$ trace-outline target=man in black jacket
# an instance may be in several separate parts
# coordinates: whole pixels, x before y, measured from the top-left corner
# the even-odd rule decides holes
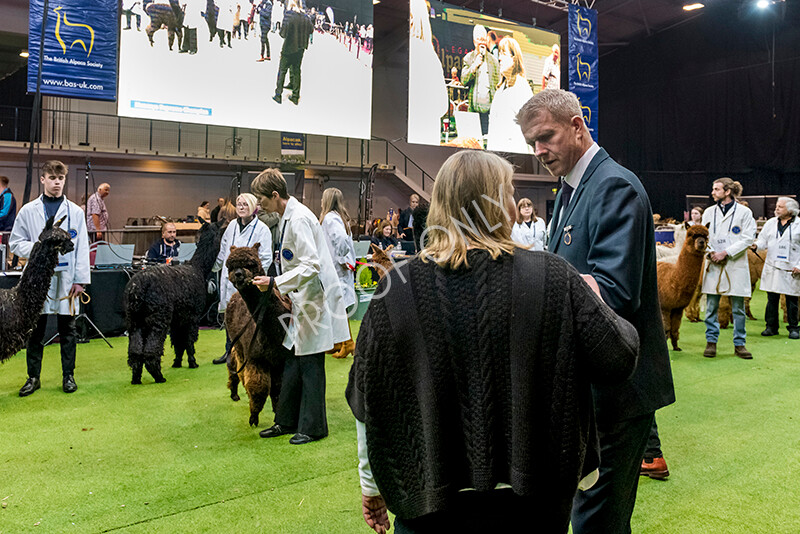
[[[596,283],[603,299],[616,313],[634,325],[640,337],[640,354],[637,369],[629,380],[617,386],[592,386],[601,449],[600,478],[590,490],[577,492],[572,515],[572,527],[575,534],[594,532],[606,534],[629,533],[642,457],[656,410],[675,401],[669,358],[658,301],[653,219],[649,199],[639,179],[631,172],[618,164],[593,141],[583,120],[579,102],[574,94],[561,90],[546,90],[535,95],[520,110],[517,119],[527,142],[534,148],[534,155],[553,176],[563,177],[551,224],[548,249],[571,263],[581,274],[590,275],[589,284]]]
[[[301,12],[295,0],[289,0],[279,35],[284,39],[281,53],[275,94],[273,100],[280,104],[282,100],[282,96],[287,70],[290,75],[290,88],[292,92],[289,100],[296,105],[300,102],[301,65],[304,53],[309,43],[309,39],[313,31],[313,25],[307,16]]]

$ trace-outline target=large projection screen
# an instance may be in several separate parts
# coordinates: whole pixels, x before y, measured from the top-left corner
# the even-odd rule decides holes
[[[464,9],[434,0],[410,0],[409,92],[408,113],[408,142],[413,143],[491,150],[501,152],[532,153],[514,120],[517,111],[535,93],[542,90],[544,84],[550,87],[560,87],[560,38],[558,34]]]
[[[368,139],[371,131],[373,0],[274,0],[270,1],[204,0],[136,2],[126,0],[122,3],[118,111],[121,116]],[[282,65],[287,72],[280,88],[278,79]],[[295,94],[295,84],[299,84],[299,95]]]

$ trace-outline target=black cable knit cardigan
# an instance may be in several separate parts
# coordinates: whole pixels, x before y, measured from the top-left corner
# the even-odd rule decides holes
[[[415,258],[379,282],[376,295],[388,289],[385,296],[372,301],[361,326],[346,394],[355,417],[366,424],[369,459],[375,480],[390,510],[401,518],[412,518],[446,509],[451,498],[465,487],[487,492],[500,483],[510,484],[517,495],[531,498],[533,509],[520,510],[542,525],[544,521],[565,531],[578,481],[598,466],[599,451],[595,431],[590,382],[620,382],[632,375],[637,359],[638,337],[633,326],[613,313],[591,290],[572,266],[554,254],[516,250],[514,255],[504,254],[494,261],[485,250],[470,250],[468,256],[469,266],[450,271]]]

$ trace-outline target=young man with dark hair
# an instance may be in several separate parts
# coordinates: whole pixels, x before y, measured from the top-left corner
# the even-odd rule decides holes
[[[61,227],[67,231],[72,239],[74,251],[58,257],[58,262],[40,318],[29,339],[26,352],[28,378],[19,392],[20,397],[28,396],[41,387],[40,375],[43,352],[43,343],[48,315],[56,314],[60,341],[63,380],[62,387],[64,392],[71,393],[77,390],[74,375],[76,348],[75,316],[80,313],[79,299],[84,290],[84,286],[90,283],[89,244],[84,212],[74,203],[68,200],[64,193],[68,167],[60,161],[50,160],[43,165],[40,181],[44,187],[44,194],[21,208],[12,231],[10,242],[12,253],[28,259],[48,219],[63,220]],[[36,309],[29,313],[37,313]]]

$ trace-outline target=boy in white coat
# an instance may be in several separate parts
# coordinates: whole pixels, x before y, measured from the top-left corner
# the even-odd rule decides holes
[[[294,355],[287,360],[274,425],[259,434],[267,438],[295,432],[290,444],[303,444],[323,438],[328,434],[325,404],[325,380],[324,355],[337,343],[346,341],[350,337],[347,317],[340,285],[321,225],[313,213],[296,199],[288,195],[285,179],[277,169],[266,169],[251,183],[251,190],[259,199],[261,206],[267,211],[281,214],[277,267],[279,274],[274,279],[268,276],[255,277],[253,283],[265,292],[273,286],[281,294],[290,296],[292,311],[284,342],[285,347],[294,351]]]
[[[48,315],[56,313],[60,342],[63,380],[62,388],[65,393],[73,393],[77,388],[74,377],[76,346],[75,316],[80,312],[79,299],[84,290],[83,286],[90,283],[89,250],[88,235],[84,214],[80,207],[67,199],[64,193],[68,167],[60,161],[52,160],[44,163],[40,180],[44,187],[44,194],[22,207],[15,222],[9,242],[12,252],[21,258],[28,258],[44,227],[48,218],[65,219],[61,227],[67,230],[73,242],[74,250],[67,254],[60,256],[40,318],[29,339],[26,352],[28,378],[18,394],[22,397],[28,396],[41,387],[40,376],[43,349],[43,341]]]
[[[707,346],[703,354],[707,357],[715,357],[719,333],[718,310],[720,296],[729,295],[732,307],[734,327],[734,349],[737,356],[744,359],[752,359],[752,355],[745,347],[746,340],[744,298],[751,296],[751,287],[748,260],[746,251],[755,241],[756,224],[750,209],[734,200],[743,193],[741,184],[727,177],[718,179],[714,182],[711,195],[717,204],[705,210],[701,223],[709,225],[709,243],[712,250],[708,255],[709,264],[703,276],[702,290],[707,296],[706,318],[705,319]]]

